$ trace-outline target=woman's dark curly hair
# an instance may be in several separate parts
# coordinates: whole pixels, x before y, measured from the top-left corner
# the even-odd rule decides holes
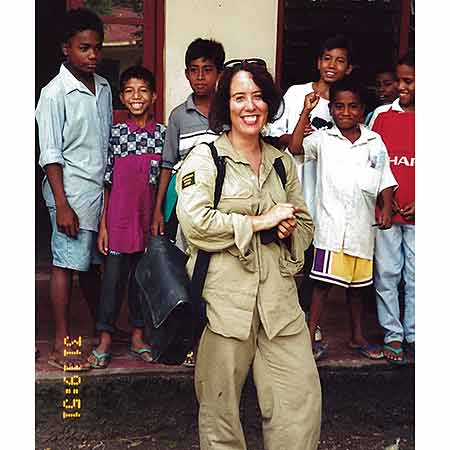
[[[284,108],[280,108],[280,104],[284,105],[282,96],[280,91],[275,84],[271,75],[265,67],[259,64],[243,62],[232,67],[226,67],[223,72],[219,81],[217,90],[213,99],[209,115],[209,127],[218,134],[231,126],[229,100],[230,102],[230,88],[231,82],[235,74],[240,71],[246,71],[250,73],[255,84],[261,89],[264,102],[268,104],[268,122],[272,122],[276,119],[281,116]]]

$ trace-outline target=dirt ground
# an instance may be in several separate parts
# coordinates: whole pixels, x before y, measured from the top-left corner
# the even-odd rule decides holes
[[[61,420],[61,406],[64,395],[64,385],[36,385],[36,450],[123,450],[127,449],[146,450],[188,450],[199,449],[197,423],[197,407],[191,375],[165,377],[136,377],[92,380],[86,383],[80,393],[82,405],[80,418]],[[320,370],[323,394],[323,406],[322,429],[319,450],[383,450],[400,438],[399,450],[414,450],[414,367],[359,370],[352,369]],[[256,391],[250,379],[244,388],[241,407],[241,416],[249,450],[263,450],[260,415],[256,400]]]

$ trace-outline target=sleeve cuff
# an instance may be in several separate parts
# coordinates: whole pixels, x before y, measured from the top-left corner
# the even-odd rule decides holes
[[[290,250],[284,243],[281,244],[280,261],[279,260],[280,267],[280,271],[283,276],[292,276],[299,272],[302,268],[304,264],[304,250],[298,233],[301,230],[296,230],[291,235],[291,241]]]
[[[231,218],[233,226],[234,234],[234,242],[240,253],[240,259],[245,260],[249,256],[250,250],[250,246],[253,236],[253,231],[251,221],[249,217],[234,213],[231,213]]]
[[[161,168],[168,169],[172,170],[175,164],[171,162],[167,161],[162,161],[161,164]]]
[[[65,162],[60,150],[56,149],[46,149],[45,151],[41,151],[40,157],[39,160],[39,164],[43,169],[46,165],[53,164],[59,164],[64,167],[65,166]]]

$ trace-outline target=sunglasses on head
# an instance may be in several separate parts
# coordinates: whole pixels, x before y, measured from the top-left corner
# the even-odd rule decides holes
[[[242,67],[246,65],[255,64],[264,68],[265,69],[267,69],[267,65],[265,61],[263,59],[259,58],[247,58],[245,59],[232,59],[226,62],[225,61],[224,67],[227,68],[233,68],[237,66],[241,66]]]

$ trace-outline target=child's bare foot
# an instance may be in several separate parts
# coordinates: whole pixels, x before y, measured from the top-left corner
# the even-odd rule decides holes
[[[133,355],[139,359],[145,362],[152,363],[153,361],[151,354],[150,346],[145,342],[143,329],[139,328],[135,328],[132,332],[131,339],[131,345],[130,350]]]

